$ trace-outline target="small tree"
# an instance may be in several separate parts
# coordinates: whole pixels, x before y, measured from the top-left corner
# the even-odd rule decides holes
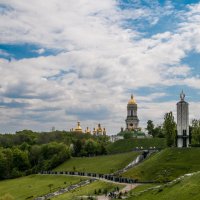
[[[192,121],[192,144],[199,145],[200,145],[200,120],[195,119],[193,120]]]
[[[154,136],[153,133],[154,129],[154,125],[152,120],[148,120],[147,122],[147,126],[146,130],[149,132],[147,133]]]
[[[74,165],[73,167],[73,171],[76,171],[76,167]]]
[[[153,137],[164,138],[165,136],[163,132],[163,129],[161,125],[159,125],[155,127],[153,131]]]
[[[54,184],[49,184],[48,186],[50,190],[51,193],[53,185]]]
[[[172,112],[168,112],[170,113],[166,113],[164,117],[164,121],[163,125],[164,133],[166,138],[167,146],[171,147],[171,146],[175,145],[175,141],[176,129],[176,124],[174,120],[174,117]]]

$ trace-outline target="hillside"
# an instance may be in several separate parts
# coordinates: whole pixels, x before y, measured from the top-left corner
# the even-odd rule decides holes
[[[155,147],[160,149],[165,148],[166,148],[166,145],[165,138],[149,138],[141,139],[137,138],[133,138],[131,139],[127,139],[119,140],[115,142],[108,145],[107,148],[108,152],[111,153],[119,153],[131,151],[137,147],[143,147],[144,149],[146,148]]]
[[[139,165],[123,174],[123,176],[127,177],[136,178],[140,180],[147,181],[152,180],[161,181],[172,180],[175,178],[187,173],[198,171],[200,170],[200,148],[193,148],[181,149],[175,148],[171,148],[169,149],[165,149],[160,152],[153,155]]]
[[[107,173],[112,173],[118,170],[123,168],[136,158],[139,153],[140,152],[130,152],[126,153],[120,154],[101,156],[91,157],[86,157],[72,158],[62,164],[53,170],[56,171],[70,171],[89,172],[93,172],[106,174]]]
[[[156,200],[154,199],[164,200],[168,199],[173,200],[195,200],[200,199],[200,192],[199,194],[200,188],[200,173],[187,177],[183,179],[171,184],[172,183],[159,187],[161,188],[153,189],[152,189],[139,195],[128,198],[127,200],[136,200],[134,199],[141,200]],[[133,189],[132,195],[133,194],[137,195],[137,191],[136,194]]]
[[[32,199],[36,198],[35,197],[49,193],[50,191],[49,185],[52,184],[51,190],[54,191],[58,190],[59,188],[66,187],[72,184],[80,183],[80,179],[85,179],[82,177],[77,177],[61,176],[43,175],[31,175],[29,176],[23,177],[15,179],[0,181],[0,197],[6,194],[9,194],[13,196],[15,200]]]

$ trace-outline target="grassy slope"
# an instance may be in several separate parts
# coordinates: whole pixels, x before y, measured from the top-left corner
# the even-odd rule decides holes
[[[103,189],[107,189],[107,191],[112,191],[118,186],[120,189],[122,186],[123,185],[116,184],[105,182],[100,181],[96,181],[86,186],[84,186],[73,191],[71,191],[62,195],[58,196],[52,199],[59,200],[73,200],[77,198],[77,197],[84,196],[88,196],[92,195],[93,197],[95,189],[97,192],[100,188],[102,192],[103,191],[105,190]]]
[[[112,155],[101,156],[93,157],[71,158],[71,159],[62,164],[53,170],[58,171],[74,171],[74,169],[73,169],[75,166],[75,171],[86,172],[106,173],[111,173],[118,170],[123,168],[124,167],[136,158],[138,154],[137,152],[129,152],[127,153]]]
[[[30,175],[30,176],[14,179],[2,181],[0,181],[0,196],[2,196],[7,193],[11,194],[15,199],[16,200],[22,200],[32,196],[34,197],[28,199],[32,199],[43,194],[49,193],[50,189],[48,186],[49,184],[53,184],[52,189],[52,191],[56,190],[60,187],[66,187],[72,184],[74,184],[80,182],[80,178],[78,177],[57,176],[47,175]],[[66,182],[66,184],[63,183]]]
[[[151,190],[142,194],[138,196],[129,198],[128,200],[136,200],[134,199],[141,200],[153,200],[157,199],[162,200],[195,200],[200,199],[200,174],[189,177],[188,177],[183,180],[180,182],[171,186],[166,186],[162,189],[157,189]]]
[[[125,173],[122,176],[136,178],[140,180],[164,180],[168,179],[171,180],[177,177],[186,173],[193,172],[200,170],[200,148],[189,148],[185,149],[171,148],[172,149],[167,149],[163,150],[160,152],[153,155],[142,163],[136,167],[131,169]]]
[[[111,153],[118,153],[131,151],[133,149],[137,147],[149,148],[150,147],[164,148],[166,147],[166,142],[164,138],[152,138],[140,139],[135,138],[131,139],[127,139],[119,140],[114,143],[108,145],[107,148],[108,152]]]

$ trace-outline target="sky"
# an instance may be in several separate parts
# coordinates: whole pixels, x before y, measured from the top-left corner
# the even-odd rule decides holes
[[[120,127],[125,127],[127,103],[133,93],[138,105],[138,115],[141,127],[145,128],[147,120],[153,120],[155,125],[161,125],[165,112],[173,111],[176,120],[176,104],[179,100],[179,95],[183,88],[186,95],[186,99],[190,104],[190,120],[200,117],[200,1],[192,0],[99,0],[36,0],[32,1],[22,0],[0,0],[0,133],[11,133],[25,129],[31,129],[35,131],[50,131],[53,126],[58,130],[68,130],[75,127],[78,120],[84,130],[87,126],[92,129],[100,122],[107,130],[108,134],[114,134],[120,131]]]

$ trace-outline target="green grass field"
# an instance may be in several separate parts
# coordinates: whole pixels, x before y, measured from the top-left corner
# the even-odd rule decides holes
[[[153,155],[149,158],[134,168],[131,169],[124,173],[123,176],[132,178],[136,178],[140,180],[145,180],[147,181],[152,180],[163,181],[168,180],[172,180],[175,178],[187,173],[198,171],[200,170],[200,148],[193,148],[181,149],[175,148],[171,148],[169,149],[165,149],[160,152]]]
[[[90,157],[86,157],[72,158],[67,161],[56,168],[55,167],[54,171],[74,171],[75,168],[75,171],[84,172],[90,172],[101,173],[105,174],[108,173],[112,173],[118,170],[123,168],[136,158],[139,153],[137,152],[129,152],[127,153],[119,154],[102,156]]]
[[[133,194],[136,193],[146,190],[146,189],[154,187],[160,185],[158,184],[153,183],[149,184],[142,184],[138,186],[129,192]]]
[[[106,188],[107,192],[115,190],[113,189],[117,187],[121,188],[125,186],[123,186],[118,184],[109,183],[107,182],[97,181],[85,186],[84,186],[75,190],[53,198],[53,200],[72,200],[81,199],[80,196],[94,196],[95,194],[95,190],[98,191],[99,191],[99,189],[103,192]],[[101,195],[100,193],[99,195]]]
[[[187,177],[183,180],[174,184],[167,186],[165,185],[158,189],[154,189],[143,193],[137,196],[134,196],[127,199],[128,200],[156,200],[154,199],[163,200],[196,200],[200,199],[200,174],[197,174],[190,177]],[[135,188],[138,189],[139,189],[140,185],[138,188]],[[133,189],[133,194],[134,194],[134,190]],[[137,191],[135,190],[135,191],[136,193]]]
[[[111,153],[119,153],[131,151],[135,148],[138,147],[148,148],[152,147],[161,148],[166,148],[166,142],[165,138],[149,138],[141,139],[134,138],[130,139],[127,139],[119,140],[113,143],[108,145],[107,148],[108,152]]]
[[[76,184],[76,183],[80,182],[80,178],[80,177],[75,177],[65,176],[59,175],[61,176],[45,175],[31,175],[25,177],[14,179],[2,181],[0,181],[0,197],[7,193],[13,196],[15,200],[22,200],[29,199],[29,200],[33,199],[38,196],[49,193],[50,192],[50,188],[48,186],[49,184],[53,184],[52,189],[52,191],[56,191],[60,188],[66,187],[72,184]],[[83,181],[84,179],[85,178],[81,178]]]

